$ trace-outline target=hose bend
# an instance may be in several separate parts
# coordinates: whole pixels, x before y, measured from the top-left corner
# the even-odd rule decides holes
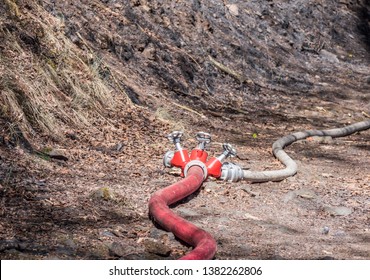
[[[272,147],[272,151],[274,155],[279,161],[285,165],[284,169],[269,171],[257,171],[243,170],[243,179],[254,182],[280,181],[297,173],[297,164],[283,149],[287,146],[297,141],[313,136],[330,136],[334,138],[346,136],[360,131],[366,130],[370,128],[370,119],[364,121],[340,128],[337,128],[325,130],[307,130],[299,132],[294,133],[283,137],[274,142]]]
[[[182,218],[178,216],[170,210],[169,206],[195,192],[201,185],[204,179],[203,169],[199,166],[194,165],[188,170],[187,175],[184,179],[154,193],[149,201],[149,212],[153,219],[162,227],[166,230],[173,232],[175,236],[195,248],[189,253],[181,258],[181,260],[189,260],[212,259],[216,251],[217,246],[216,242],[210,234]]]

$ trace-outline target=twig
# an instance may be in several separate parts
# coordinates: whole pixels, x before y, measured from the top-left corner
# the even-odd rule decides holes
[[[247,79],[242,75],[232,70],[226,66],[217,61],[213,58],[210,56],[208,56],[210,61],[215,67],[224,72],[228,74],[241,83],[243,83],[245,82],[249,84],[253,84],[253,81]]]
[[[362,111],[362,114],[366,117],[370,118],[370,115],[368,114],[364,111]]]
[[[270,90],[276,91],[280,91],[280,89],[269,85],[264,85],[260,83],[247,78],[244,76],[236,72],[224,65],[214,59],[210,56],[209,55],[209,59],[212,64],[213,65],[218,69],[228,74],[235,79],[241,83],[245,83],[248,85],[252,86],[256,86]]]
[[[193,113],[201,117],[202,118],[206,118],[206,116],[202,114],[197,112],[190,108],[183,105],[178,104],[178,103],[173,102],[171,103],[178,107]]]

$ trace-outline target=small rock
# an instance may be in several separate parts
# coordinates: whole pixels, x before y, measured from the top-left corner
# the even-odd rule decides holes
[[[6,250],[17,249],[19,248],[19,241],[18,241],[14,239],[10,240],[0,240],[0,252],[2,252]]]
[[[292,191],[288,192],[283,198],[283,202],[286,203],[293,199],[297,197],[297,196],[306,199],[316,199],[317,197],[316,193],[314,191],[307,189],[298,189],[300,190]]]
[[[112,230],[111,228],[111,231],[107,231],[108,230],[103,231],[103,235],[106,231],[108,232],[112,234],[117,237],[129,236],[129,230],[119,225],[115,226]]]
[[[228,6],[227,4],[227,8],[229,9],[230,14],[232,14],[234,16],[239,16],[239,10],[237,5],[235,4],[229,4]]]
[[[295,190],[296,195],[303,198],[308,199],[313,199],[317,197],[315,193],[315,192],[312,191],[307,189],[301,189],[296,191]]]
[[[96,190],[92,193],[92,197],[96,199],[110,200],[114,200],[115,199],[115,195],[114,194],[111,190],[111,189],[107,187],[103,187]]]
[[[164,244],[155,240],[149,239],[145,239],[143,242],[144,245],[147,252],[155,254],[161,256],[169,256],[171,252],[171,248]]]
[[[66,155],[66,150],[62,149],[52,149],[47,153],[50,157],[50,158],[66,161],[68,161],[68,157]]]
[[[235,156],[239,159],[242,160],[248,160],[249,158],[247,154],[245,153],[239,153]]]
[[[155,60],[156,55],[156,51],[154,46],[153,44],[149,44],[144,50],[142,53],[142,55],[146,58],[150,60]]]
[[[235,249],[237,254],[245,257],[251,254],[253,250],[251,246],[240,244],[242,245],[237,246]]]
[[[88,258],[91,259],[96,259],[94,260],[101,259],[106,259],[110,256],[108,255],[115,255],[110,251],[109,246],[110,248],[111,244],[105,243],[99,243],[95,246],[93,246],[89,249]]]
[[[168,233],[164,231],[157,228],[154,228],[150,230],[149,237],[155,239],[159,239],[163,238],[164,235]]]
[[[154,228],[150,230],[150,232],[149,237],[155,239],[160,240],[164,239],[163,240],[167,239],[171,240],[175,240],[175,237],[173,233],[171,232],[167,232],[163,230],[156,228]]]
[[[64,245],[70,249],[74,250],[78,247],[77,246],[73,239],[69,238],[64,241]]]
[[[108,237],[114,237],[117,236],[113,233],[107,230],[103,230],[100,234],[103,236]]]
[[[366,83],[369,84],[370,84],[370,76],[366,78]]]
[[[322,173],[321,176],[325,178],[333,178],[334,176],[332,174],[328,173]]]
[[[146,6],[145,4],[141,6],[144,11],[146,12],[150,12],[151,10],[151,9],[147,4]]]
[[[328,234],[330,230],[329,227],[325,226],[324,226],[322,230],[323,235],[324,234]]]
[[[253,197],[258,197],[260,194],[261,193],[252,191],[250,186],[241,186],[240,189],[251,195]]]
[[[321,139],[320,143],[325,144],[330,144],[334,143],[334,141],[332,137],[330,136],[323,136],[325,137],[321,137]]]
[[[113,146],[112,150],[119,152],[121,152],[124,146],[125,145],[121,142],[117,143],[117,144]]]
[[[334,216],[346,216],[350,215],[353,211],[352,209],[347,207],[341,206],[325,206],[324,209],[327,212],[331,215]]]
[[[321,58],[322,58],[332,63],[339,63],[339,60],[336,55],[330,52],[325,50],[321,50],[320,53]]]
[[[108,247],[111,254],[116,256],[121,257],[129,254],[135,251],[135,248],[131,246],[125,246],[122,244],[118,242],[114,242],[110,244],[108,244]]]

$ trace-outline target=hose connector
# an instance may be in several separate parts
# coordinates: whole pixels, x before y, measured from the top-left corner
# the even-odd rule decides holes
[[[242,168],[238,165],[233,163],[226,162],[222,164],[221,170],[221,174],[220,179],[231,182],[237,182],[243,179],[243,172]]]
[[[219,179],[222,174],[221,170],[222,166],[222,160],[226,159],[226,158],[235,156],[236,154],[236,150],[230,144],[226,143],[222,144],[224,150],[223,152],[220,156],[211,158],[206,164],[206,165],[208,169],[208,175]]]
[[[186,178],[189,169],[193,166],[198,166],[202,168],[203,172],[203,176],[204,180],[206,180],[208,176],[208,174],[206,164],[199,160],[191,160],[191,161],[187,163],[184,169],[184,175]]]
[[[190,160],[189,155],[187,150],[182,148],[181,145],[181,139],[183,135],[183,131],[174,131],[166,136],[173,144],[175,144],[176,149],[173,153],[173,155],[172,156],[171,151],[166,153],[163,162],[166,167],[173,167],[173,166],[181,168],[183,172],[185,166],[189,161]]]
[[[174,151],[167,151],[164,156],[163,159],[163,165],[168,168],[171,168],[173,166],[172,163],[171,163],[174,156]]]

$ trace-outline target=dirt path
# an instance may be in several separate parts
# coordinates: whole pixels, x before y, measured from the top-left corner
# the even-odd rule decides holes
[[[17,179],[11,187],[3,186],[1,234],[6,237],[1,243],[2,258],[133,258],[176,258],[190,249],[180,243],[171,235],[155,228],[147,215],[147,201],[154,191],[180,179],[178,173],[162,168],[161,155],[172,146],[162,137],[146,143],[138,143],[137,150],[142,151],[144,145],[151,145],[150,150],[135,157],[114,151],[70,146],[66,154],[71,160],[67,163],[56,161],[46,161],[36,157],[22,154],[16,165],[5,155],[9,152],[2,150],[2,165],[3,175],[11,182],[13,176]],[[217,259],[268,259],[272,258],[301,259],[333,258],[338,259],[368,259],[370,254],[369,239],[370,181],[369,174],[369,132],[321,143],[315,140],[296,143],[287,149],[299,166],[298,175],[278,183],[250,184],[246,182],[228,183],[211,180],[205,182],[199,192],[176,206],[173,210],[211,233],[218,242]],[[267,123],[254,122],[252,126],[240,116],[232,120],[222,120],[212,117],[201,120],[205,124],[193,126],[194,119],[188,111],[183,111],[182,118],[189,122],[189,128],[194,127],[205,130],[209,127],[216,140],[210,151],[216,154],[220,152],[220,144],[224,139],[235,144],[242,159],[234,160],[243,166],[255,170],[273,169],[281,166],[270,154],[270,145],[278,134],[282,135],[289,123],[273,123],[274,117]],[[184,145],[192,148],[195,144],[189,137]],[[31,170],[26,167],[30,163],[37,168]],[[251,136],[257,132],[257,139]],[[169,131],[164,129],[163,134]]]

